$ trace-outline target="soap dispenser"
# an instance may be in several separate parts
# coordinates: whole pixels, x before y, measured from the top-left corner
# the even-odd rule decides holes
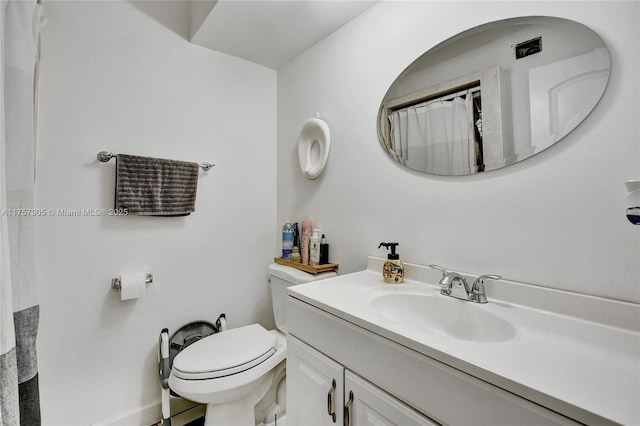
[[[390,242],[387,243],[381,242],[378,248],[385,246],[389,250],[392,252],[388,254],[388,258],[383,267],[383,278],[386,283],[397,284],[404,282],[404,266],[399,258],[399,254],[396,253],[396,247],[400,243]]]

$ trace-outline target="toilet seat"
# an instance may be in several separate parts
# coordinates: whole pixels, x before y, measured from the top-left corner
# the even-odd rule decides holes
[[[253,391],[263,380],[270,380],[273,376],[272,370],[280,363],[286,360],[286,336],[278,330],[266,331],[276,339],[275,353],[261,363],[239,373],[212,379],[192,380],[178,377],[175,362],[169,377],[169,387],[177,394],[192,401],[205,404],[221,404],[236,400]],[[212,358],[225,349],[217,348],[208,356]],[[217,334],[221,335],[239,329],[231,329]],[[196,342],[181,352],[181,355],[192,346],[200,342]],[[180,353],[176,358],[180,364]]]
[[[184,349],[174,360],[172,373],[175,377],[185,380],[197,380],[221,378],[246,371],[264,362],[275,354],[277,339],[275,335],[266,330],[258,324],[254,324],[238,328],[219,333],[206,337]]]

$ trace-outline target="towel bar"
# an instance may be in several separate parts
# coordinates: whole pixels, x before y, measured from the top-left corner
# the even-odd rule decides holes
[[[110,161],[111,158],[116,158],[117,156],[118,155],[105,151],[100,151],[97,155],[97,159],[101,162],[106,162]],[[204,171],[208,171],[212,168],[216,165],[211,163],[205,162],[202,163],[198,166]]]

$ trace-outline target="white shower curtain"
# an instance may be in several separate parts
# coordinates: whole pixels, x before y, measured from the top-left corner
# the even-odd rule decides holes
[[[33,208],[34,204],[35,157],[35,80],[41,12],[36,0],[0,0],[1,43],[0,48],[0,286],[0,426],[27,425],[37,425],[41,424],[36,350],[36,340],[39,317],[39,306],[37,302],[33,252],[34,246]]]
[[[473,120],[473,102],[471,94],[465,98],[457,97],[448,101],[436,100],[421,104],[404,108],[391,113],[389,118],[391,126],[392,142],[392,148],[398,160],[408,167],[413,169],[441,175],[466,175],[474,172],[476,159]]]

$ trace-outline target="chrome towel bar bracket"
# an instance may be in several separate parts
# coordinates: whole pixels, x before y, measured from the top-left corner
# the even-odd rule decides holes
[[[110,152],[104,151],[100,151],[97,155],[97,159],[101,162],[109,162],[112,158],[116,158],[118,156],[117,155]],[[208,171],[213,167],[216,165],[208,162],[204,162],[198,165],[204,172]]]

